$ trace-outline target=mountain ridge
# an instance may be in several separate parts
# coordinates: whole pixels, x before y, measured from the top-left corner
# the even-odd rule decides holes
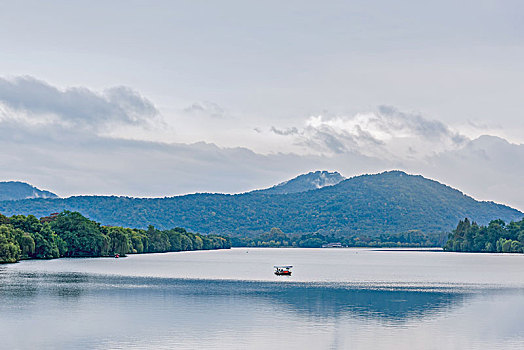
[[[410,175],[400,171],[391,171],[377,174],[355,176],[332,186],[328,186],[315,190],[276,195],[254,192],[238,194],[216,194],[204,193],[162,198],[139,198],[108,196],[78,196],[61,199],[34,199],[0,202],[0,212],[5,215],[22,214],[32,214],[44,217],[50,213],[65,210],[77,211],[105,225],[143,227],[152,224],[159,228],[185,227],[195,232],[250,236],[269,231],[273,227],[278,227],[287,233],[307,233],[320,232],[346,236],[353,234],[377,235],[384,233],[395,233],[416,230],[427,233],[448,231],[454,228],[459,220],[467,217],[483,225],[494,219],[520,220],[524,214],[508,206],[487,201],[478,201],[451,187],[418,175]]]
[[[0,201],[11,200],[18,200],[36,198],[59,198],[56,194],[46,190],[41,190],[34,186],[30,184],[24,182],[18,181],[4,181],[0,183]]]

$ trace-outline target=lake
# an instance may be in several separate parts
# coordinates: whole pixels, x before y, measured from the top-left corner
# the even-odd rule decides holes
[[[438,251],[343,248],[334,249],[236,248],[230,250],[134,255],[118,259],[111,258],[35,260],[0,266],[0,347],[9,349],[369,349],[524,349],[524,255],[449,253]],[[273,265],[294,265],[292,276],[274,276]]]

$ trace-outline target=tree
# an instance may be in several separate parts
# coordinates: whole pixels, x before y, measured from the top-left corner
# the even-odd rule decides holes
[[[139,231],[133,230],[131,230],[131,244],[132,248],[131,248],[133,253],[142,253],[145,251],[144,246],[144,239],[147,243],[147,238],[145,235],[141,235]]]
[[[20,255],[21,251],[15,239],[16,234],[15,229],[10,226],[4,225],[0,225],[0,263],[11,263],[16,262],[20,260]]]
[[[27,258],[34,255],[35,250],[35,242],[34,240],[29,233],[24,232],[19,229],[15,229],[16,233],[16,239],[18,243],[21,253],[22,258]]]
[[[146,233],[148,238],[149,244],[149,252],[165,252],[169,250],[170,246],[169,238],[166,233],[162,232],[163,231],[158,230],[151,225],[149,225]]]
[[[170,230],[165,233],[168,235],[170,244],[170,251],[178,251],[182,250],[182,238],[183,234],[176,230]]]
[[[8,217],[0,213],[0,225],[6,225],[10,223],[10,221]]]
[[[58,215],[56,219],[50,223],[51,228],[67,243],[67,256],[75,257],[88,256],[101,256],[105,240],[100,228],[100,225],[88,219],[77,212],[64,211]]]
[[[129,236],[125,229],[121,227],[110,227],[108,231],[108,235],[110,243],[109,244],[109,254],[118,254],[124,257],[128,253],[131,245]]]

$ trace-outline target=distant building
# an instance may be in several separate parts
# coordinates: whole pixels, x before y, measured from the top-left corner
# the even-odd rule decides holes
[[[332,242],[334,243],[330,243],[322,245],[322,248],[341,248],[343,247],[341,243],[339,242]]]

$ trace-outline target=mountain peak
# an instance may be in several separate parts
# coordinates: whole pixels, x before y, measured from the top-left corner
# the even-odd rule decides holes
[[[27,183],[18,181],[8,181],[4,182],[0,182],[0,200],[18,200],[22,199],[43,198],[58,198],[58,196],[51,192],[39,189]]]
[[[339,172],[319,171],[315,171],[300,175],[290,180],[278,184],[272,187],[265,189],[253,191],[257,193],[272,194],[282,194],[304,192],[338,184],[345,179]]]

